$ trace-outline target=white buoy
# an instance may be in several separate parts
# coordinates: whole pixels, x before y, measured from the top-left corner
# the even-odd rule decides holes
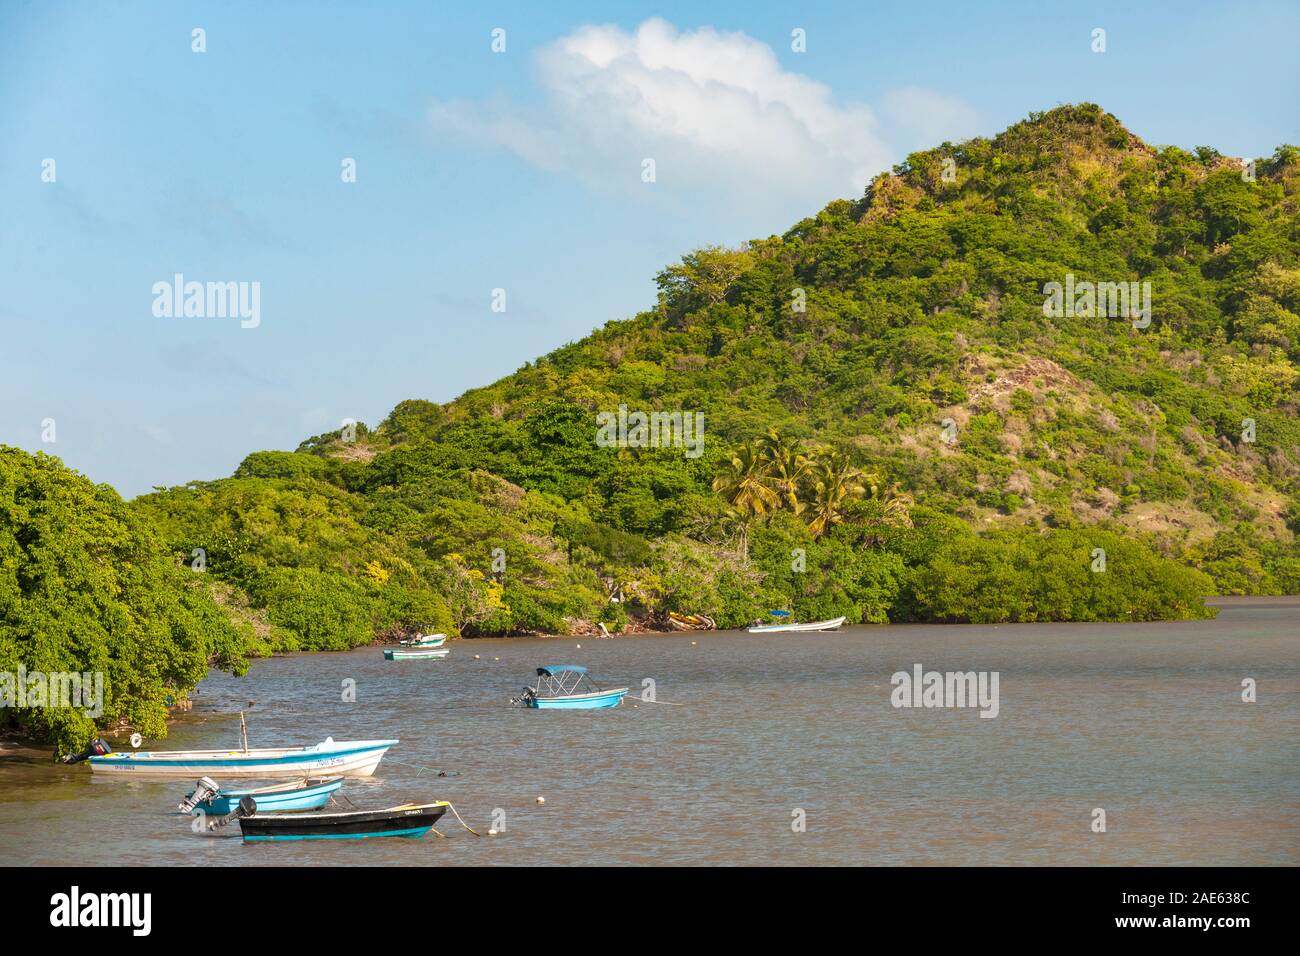
[[[493,828],[494,829],[489,829],[488,834],[489,836],[493,836],[497,835],[498,831],[497,830]]]
[[[536,799],[536,803],[540,805],[545,803],[545,798],[539,795]]]
[[[480,655],[475,654],[474,657],[475,660],[479,660],[480,659]]]
[[[579,649],[581,649],[582,644],[578,644],[575,646]]]

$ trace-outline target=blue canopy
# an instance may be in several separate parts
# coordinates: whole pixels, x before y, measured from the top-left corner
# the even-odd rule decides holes
[[[553,665],[546,667],[541,667],[537,669],[537,676],[555,676],[562,673],[572,673],[585,674],[588,669],[584,666],[567,664],[561,665]]]
[[[783,617],[790,616],[791,612],[783,610],[770,610],[769,614]]]

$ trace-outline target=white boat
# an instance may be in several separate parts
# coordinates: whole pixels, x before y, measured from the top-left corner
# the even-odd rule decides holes
[[[749,633],[804,632],[826,631],[838,629],[846,619],[845,615],[837,618],[817,622],[799,623],[790,622],[767,625],[757,625],[746,628]]]
[[[432,647],[420,645],[389,648],[384,649],[384,656],[386,660],[415,660],[438,659],[449,655],[449,649],[441,647]]]
[[[158,776],[195,778],[206,775],[223,777],[298,778],[324,776],[372,776],[385,753],[399,740],[335,741],[331,738],[310,747],[263,748],[232,750],[110,752],[87,757],[94,772],[131,776]]]
[[[398,643],[403,646],[433,648],[442,646],[446,640],[446,635],[443,633],[428,635],[418,635],[414,638],[410,640],[403,640]]]

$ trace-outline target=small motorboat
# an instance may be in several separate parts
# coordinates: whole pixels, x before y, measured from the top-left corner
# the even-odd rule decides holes
[[[202,813],[213,816],[224,816],[234,811],[243,797],[253,797],[260,812],[318,809],[329,803],[333,794],[341,788],[344,778],[340,776],[317,779],[310,779],[252,789],[224,789],[213,779],[205,776],[198,780],[194,791],[177,806],[182,813]]]
[[[318,839],[358,839],[376,837],[423,837],[445,813],[450,804],[444,801],[421,805],[409,804],[381,810],[348,811],[344,812],[271,814],[264,813],[255,798],[244,797],[233,815],[238,818],[244,841],[251,842],[295,841]],[[215,823],[214,828],[229,823],[229,817]]]
[[[414,645],[402,647],[388,648],[384,649],[384,659],[389,660],[415,660],[438,659],[445,657],[449,654],[449,649],[438,646],[425,646]]]
[[[520,696],[511,701],[534,709],[590,709],[615,707],[619,705],[628,691],[627,687],[601,689],[589,676],[585,666],[565,664],[538,668],[536,672],[538,678],[536,687],[524,687]]]
[[[748,633],[807,632],[826,631],[838,629],[846,620],[845,616],[817,622],[799,623],[793,621],[789,611],[771,611],[770,614],[782,620],[772,624],[755,624],[747,628]]]
[[[414,647],[433,648],[440,647],[446,642],[446,635],[442,633],[430,635],[419,635],[409,640],[403,640],[399,642],[401,646]]]

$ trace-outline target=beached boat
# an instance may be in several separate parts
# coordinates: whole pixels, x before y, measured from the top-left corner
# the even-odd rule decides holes
[[[512,701],[534,709],[588,709],[617,707],[627,692],[627,687],[602,689],[588,676],[587,668],[579,665],[552,665],[538,668],[536,672],[538,679],[536,687],[524,687],[520,696]]]
[[[353,776],[371,776],[384,755],[399,740],[335,741],[331,737],[318,744],[306,747],[161,752],[157,751],[112,752],[90,756],[88,761],[95,772],[129,776],[161,776],[197,778],[201,776],[272,778],[300,778],[330,775]]]
[[[806,632],[826,631],[838,629],[847,620],[845,616],[816,622],[800,623],[789,620],[789,612],[772,611],[772,615],[787,619],[771,624],[765,625],[757,624],[747,628],[748,633]]]
[[[419,635],[409,640],[403,640],[398,643],[403,646],[414,647],[433,648],[440,647],[446,642],[446,635],[442,633],[430,635]]]
[[[714,620],[706,615],[682,614],[670,612],[668,616],[668,623],[672,629],[681,631],[712,630],[715,626]]]
[[[445,813],[450,804],[444,801],[421,805],[411,804],[380,810],[314,813],[265,814],[254,799],[243,798],[239,820],[244,841],[251,842],[294,841],[320,839],[358,839],[376,837],[423,837]]]
[[[252,789],[224,789],[213,779],[205,776],[198,780],[194,791],[177,806],[182,813],[202,813],[213,816],[223,816],[234,811],[243,797],[253,797],[260,812],[318,809],[326,805],[343,784],[344,778],[340,776],[318,779],[310,779]]]
[[[449,649],[441,647],[407,646],[408,647],[385,648],[384,653],[385,660],[416,660],[439,659],[449,654]]]

